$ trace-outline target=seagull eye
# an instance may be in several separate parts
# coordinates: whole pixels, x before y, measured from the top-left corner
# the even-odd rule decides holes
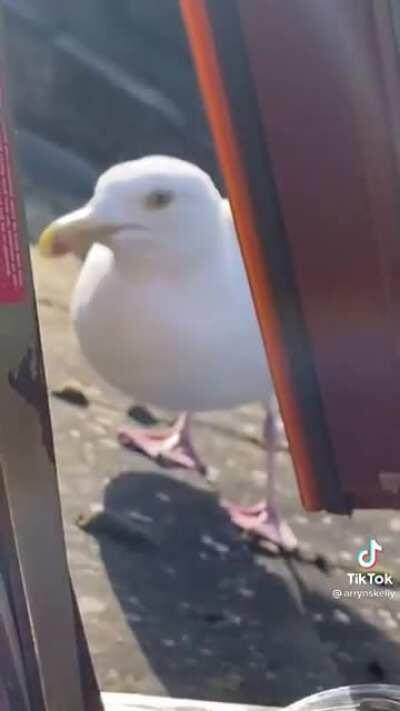
[[[148,194],[145,198],[144,202],[147,209],[155,210],[164,208],[168,206],[172,201],[174,197],[172,191],[162,190],[155,190]]]

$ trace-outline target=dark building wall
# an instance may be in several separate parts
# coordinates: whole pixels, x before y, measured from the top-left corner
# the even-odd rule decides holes
[[[180,156],[198,164],[210,173],[221,186],[211,140],[203,111],[177,0],[69,0],[63,3],[52,0],[4,0],[7,48],[15,115],[17,126],[49,140],[90,162],[97,171],[117,162],[151,153],[163,153]]]

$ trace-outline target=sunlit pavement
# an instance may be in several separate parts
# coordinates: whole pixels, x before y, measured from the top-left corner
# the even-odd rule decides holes
[[[51,397],[51,403],[66,534],[71,568],[101,687],[105,690],[260,704],[282,705],[317,690],[341,684],[380,681],[400,683],[400,598],[378,597],[347,598],[347,591],[352,589],[347,573],[356,571],[355,552],[373,535],[384,548],[379,564],[396,579],[400,569],[400,554],[397,540],[400,533],[400,513],[390,512],[357,514],[352,520],[323,514],[310,516],[301,511],[289,455],[284,451],[279,453],[279,484],[282,506],[301,543],[302,560],[285,559],[241,538],[218,506],[218,493],[249,503],[259,497],[265,484],[264,453],[257,441],[261,433],[262,409],[256,404],[235,411],[200,415],[195,430],[197,446],[211,467],[208,482],[195,474],[159,468],[143,457],[118,446],[116,432],[132,403],[104,387],[83,362],[68,320],[68,299],[79,265],[70,257],[57,262],[43,260],[32,250],[48,379],[50,390],[71,384],[87,396],[89,408]],[[85,533],[75,523],[77,516],[95,513],[103,505],[144,534],[136,539],[116,537],[109,531]]]

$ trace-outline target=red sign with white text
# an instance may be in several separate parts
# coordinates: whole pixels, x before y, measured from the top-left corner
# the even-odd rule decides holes
[[[21,251],[21,236],[17,218],[16,198],[14,192],[11,168],[10,148],[4,123],[0,116],[0,304],[8,304],[20,302],[24,297],[24,290]]]

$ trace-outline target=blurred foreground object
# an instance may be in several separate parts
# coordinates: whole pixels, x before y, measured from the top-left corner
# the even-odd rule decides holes
[[[340,711],[340,709],[348,711],[378,711],[379,708],[383,711],[398,711],[400,700],[400,686],[385,684],[361,684],[352,686],[345,686],[333,689],[323,691],[295,702],[288,707],[288,711]]]
[[[251,0],[181,0],[181,6],[240,238],[241,246],[297,473],[304,508],[345,513],[357,508],[398,508],[400,504],[400,475],[399,400],[400,396],[399,339],[400,186],[399,181],[400,83],[398,47],[399,9],[391,2],[355,0],[321,4],[320,0]]]
[[[67,565],[46,388],[25,226],[12,155],[13,140],[9,126],[5,85],[5,63],[0,52],[0,336],[1,340],[0,371],[0,698],[2,710],[45,711],[100,711],[102,707],[70,582]]]

